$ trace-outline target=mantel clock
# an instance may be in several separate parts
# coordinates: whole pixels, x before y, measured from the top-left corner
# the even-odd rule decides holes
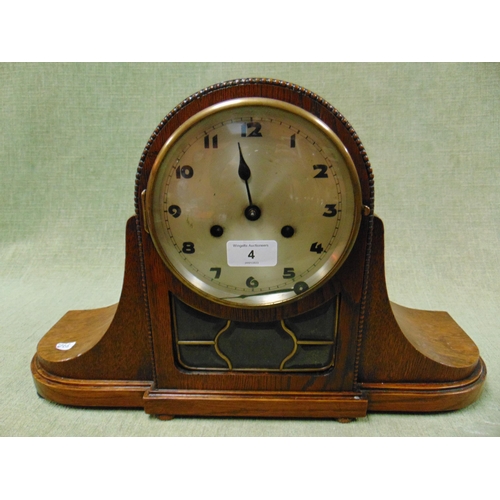
[[[271,79],[241,79],[214,85],[196,93],[174,108],[155,130],[141,157],[135,185],[136,214],[127,222],[125,276],[119,304],[101,309],[69,312],[41,339],[31,367],[38,394],[50,400],[73,406],[138,407],[165,420],[177,416],[249,416],[354,419],[370,411],[431,412],[463,408],[479,397],[487,370],[474,343],[447,313],[408,309],[389,301],[385,285],[382,223],[374,214],[374,188],[372,168],[359,138],[347,120],[321,97],[299,86]]]

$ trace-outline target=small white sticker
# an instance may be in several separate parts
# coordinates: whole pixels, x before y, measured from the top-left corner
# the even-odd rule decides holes
[[[228,241],[226,246],[227,248],[227,262],[230,267],[271,267],[277,265],[277,242],[273,240],[250,240],[248,241]]]
[[[70,350],[76,343],[76,341],[72,342],[63,342],[56,344],[56,349],[64,351]]]

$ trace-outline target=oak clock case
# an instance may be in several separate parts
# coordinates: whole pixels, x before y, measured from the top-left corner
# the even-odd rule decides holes
[[[136,177],[136,215],[127,222],[125,276],[120,303],[93,311],[69,311],[41,340],[31,366],[37,392],[46,399],[73,406],[138,407],[163,419],[186,415],[337,418],[344,421],[367,415],[367,411],[431,412],[461,409],[479,398],[487,371],[474,343],[446,312],[410,310],[389,301],[385,285],[382,222],[374,214],[374,186],[372,169],[362,143],[350,124],[335,108],[314,93],[290,83],[264,79],[242,79],[210,86],[183,101],[160,123],[145,148]]]

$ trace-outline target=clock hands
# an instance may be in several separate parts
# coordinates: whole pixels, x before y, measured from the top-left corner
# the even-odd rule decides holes
[[[261,292],[252,294],[246,294],[233,297],[225,297],[226,300],[237,299],[244,299],[252,297],[269,295],[290,292],[294,292],[298,295],[308,290],[309,286],[304,282],[296,282],[292,288],[287,288],[275,290]]]
[[[245,210],[245,217],[250,221],[255,221],[259,219],[261,215],[261,211],[260,208],[253,204],[251,196],[249,187],[248,180],[251,176],[251,171],[244,158],[241,150],[240,143],[238,143],[239,154],[240,158],[238,173],[239,177],[245,182],[249,205]]]
[[[261,211],[259,207],[253,204],[248,181],[251,176],[251,171],[243,156],[240,144],[238,142],[239,158],[238,176],[245,182],[249,205],[244,212],[246,218],[250,221],[255,221],[259,219],[261,215]],[[284,225],[281,231],[282,236],[286,238],[292,237],[296,231],[291,225]]]
[[[284,289],[269,291],[252,294],[241,295],[232,297],[225,297],[226,300],[237,299],[244,299],[257,296],[262,296],[275,294],[289,292],[294,291],[294,289],[292,288],[286,288],[288,289]]]
[[[249,181],[252,175],[251,170],[244,157],[240,143],[238,142],[239,161],[238,170],[238,175],[245,183],[248,200],[248,205],[244,211],[245,218],[250,221],[255,221],[259,219],[261,215],[261,211],[259,207],[254,204],[252,198],[250,190]],[[287,288],[275,290],[269,290],[248,294],[244,294],[232,297],[225,297],[225,300],[246,299],[251,297],[264,296],[293,292],[297,295],[301,294],[309,288],[305,282],[296,282],[292,288]],[[291,238],[295,233],[295,229],[289,225],[284,225],[281,230],[281,235],[285,238]],[[210,233],[213,237],[217,238],[221,237],[224,232],[223,226],[213,225],[210,229]],[[212,268],[211,271],[218,270],[220,276],[220,268]],[[254,258],[253,249],[249,258]],[[247,286],[254,288],[248,282],[251,278],[247,282]],[[294,277],[294,272],[293,274],[287,278]],[[216,274],[216,278],[220,277]],[[289,271],[293,268],[288,268]]]
[[[261,216],[261,211],[259,207],[253,203],[249,185],[249,180],[251,176],[251,172],[250,168],[246,162],[243,155],[240,143],[238,142],[239,159],[238,174],[241,180],[245,181],[245,185],[249,204],[246,208],[244,212],[245,217],[250,221],[257,221]],[[219,225],[215,225],[210,228],[210,234],[214,237],[221,237],[225,230]],[[284,225],[281,231],[282,236],[289,239],[295,232],[295,230],[292,226]]]
[[[248,179],[251,177],[251,173],[250,169],[245,161],[241,150],[240,143],[238,143],[239,153],[240,157],[240,161],[238,170],[238,174],[241,179],[245,181],[249,204],[253,205],[251,196],[248,183]]]

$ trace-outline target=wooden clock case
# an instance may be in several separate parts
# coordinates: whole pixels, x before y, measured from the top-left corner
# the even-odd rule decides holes
[[[349,419],[365,416],[369,412],[434,412],[460,409],[475,401],[480,395],[486,374],[486,368],[474,343],[447,313],[408,309],[389,301],[385,284],[383,224],[374,214],[374,186],[371,166],[360,139],[346,119],[326,101],[308,90],[286,82],[264,79],[241,79],[214,85],[191,96],[171,111],[155,130],[142,155],[136,178],[136,215],[127,221],[125,272],[122,293],[118,304],[95,310],[69,311],[41,340],[31,366],[36,389],[42,397],[62,404],[86,407],[143,407],[146,413],[167,419],[177,416],[222,416],[326,418]],[[152,242],[144,216],[143,196],[153,164],[163,144],[177,127],[200,110],[215,103],[239,97],[265,97],[283,100],[301,107],[323,120],[340,138],[353,159],[361,186],[364,210],[358,237],[349,256],[339,271],[322,286],[302,299],[276,306],[257,309],[230,307],[209,301],[182,284],[163,263]],[[221,320],[252,331],[266,326],[298,324],[304,318],[324,318],[324,311],[332,302],[335,306],[331,363],[321,369],[314,369],[314,363],[299,370],[288,370],[285,365],[273,370],[263,365],[248,369],[188,367],[182,361],[176,337],[180,322],[196,324]],[[184,320],[174,313],[179,307],[188,312]]]

